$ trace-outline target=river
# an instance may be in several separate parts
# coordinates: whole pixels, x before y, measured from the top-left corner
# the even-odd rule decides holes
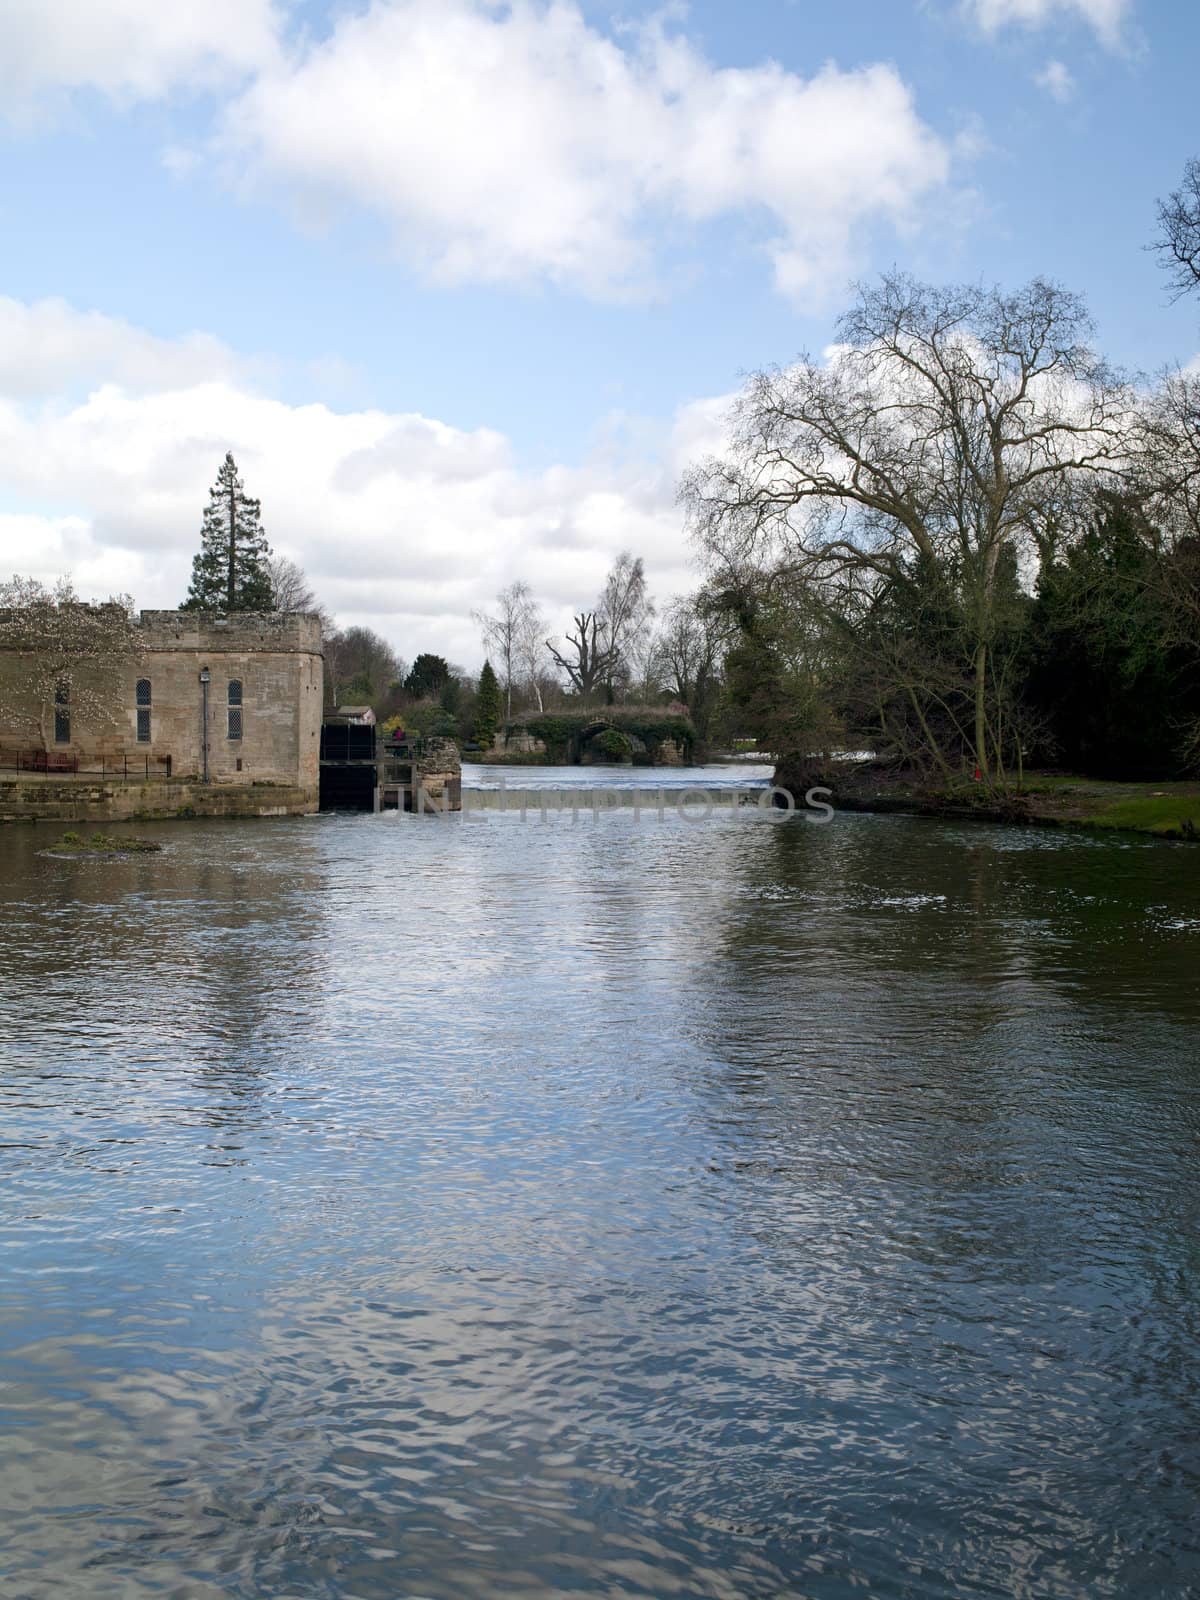
[[[0,834],[0,1426],[2,1591],[25,1600],[254,1597],[670,1596],[695,1597],[1183,1596],[1200,1592],[1200,1329],[1200,858],[1190,846],[885,816],[781,819],[751,805],[698,814],[375,816],[144,825],[165,852],[121,861],[41,855],[54,830],[11,827]]]

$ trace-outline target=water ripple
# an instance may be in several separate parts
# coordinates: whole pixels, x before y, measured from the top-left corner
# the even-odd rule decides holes
[[[40,856],[36,831],[5,833],[0,932],[0,1417],[4,1592],[23,1597],[416,1597],[600,1595],[705,1597],[1178,1596],[1200,1592],[1198,1323],[1200,1071],[1192,858],[1166,848],[896,818],[842,817],[822,828],[731,810],[688,821],[612,810],[578,820],[327,818],[291,823],[148,825],[171,848],[157,857],[99,864]]]

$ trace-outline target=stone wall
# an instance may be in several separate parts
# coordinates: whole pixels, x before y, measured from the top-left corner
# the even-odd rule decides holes
[[[558,723],[563,733],[552,750],[521,721],[498,731],[491,749],[479,755],[481,761],[525,760],[539,754],[547,759],[587,765],[613,765],[615,759],[597,746],[595,740],[611,727],[628,739],[634,766],[686,766],[692,764],[691,740],[664,733],[663,724],[686,724],[690,730],[690,721],[681,707],[679,716],[664,715],[660,708],[619,706],[584,712],[560,712],[550,714],[550,720]],[[615,764],[626,764],[626,760],[618,757]]]
[[[213,784],[247,785],[262,782],[310,787],[316,800],[323,693],[323,663],[320,621],[314,614],[241,614],[219,617],[181,611],[145,611],[140,615],[141,656],[126,665],[122,698],[108,726],[89,725],[82,715],[71,714],[69,739],[56,742],[54,706],[22,704],[23,659],[18,652],[0,651],[0,751],[7,755],[41,746],[53,756],[76,757],[83,767],[128,756],[176,779],[201,777],[204,765],[204,739],[207,734],[208,774]],[[149,684],[149,739],[138,739],[138,681]],[[201,670],[209,671],[206,728]],[[231,701],[231,685],[241,685],[240,706]]]
[[[125,782],[23,775],[19,777],[0,777],[0,822],[34,821],[103,823],[135,819],[151,820],[190,817],[254,817],[309,814],[317,810],[316,787],[280,784],[208,784],[192,781]]]
[[[421,753],[416,762],[421,786],[429,800],[441,809],[456,811],[461,810],[461,759],[457,746],[452,739],[428,738],[423,743]]]
[[[483,753],[482,759],[487,760],[493,755],[518,754],[546,754],[546,746],[543,740],[535,738],[523,728],[506,734],[503,730],[498,733],[491,750]]]

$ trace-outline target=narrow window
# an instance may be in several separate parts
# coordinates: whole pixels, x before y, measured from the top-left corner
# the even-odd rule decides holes
[[[138,742],[147,743],[151,741],[151,683],[149,679],[143,678],[136,681],[135,702],[137,730],[136,736]]]
[[[55,729],[54,737],[56,743],[70,743],[70,713],[69,706],[70,692],[69,683],[60,682],[56,685],[54,697],[55,715],[54,713]]]
[[[242,725],[243,686],[241,680],[230,680],[228,687],[228,723],[227,736],[230,741],[242,739]]]

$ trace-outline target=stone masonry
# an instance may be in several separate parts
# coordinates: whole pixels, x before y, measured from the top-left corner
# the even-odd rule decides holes
[[[81,715],[56,716],[56,708],[18,705],[22,658],[15,652],[0,651],[0,672],[10,713],[0,712],[0,769],[12,770],[31,746],[30,729],[39,725],[49,773],[77,761],[81,769],[127,761],[130,769],[161,779],[197,781],[204,773],[206,743],[209,785],[240,787],[281,786],[304,796],[300,805],[290,793],[288,809],[317,809],[323,693],[323,660],[320,619],[310,614],[233,614],[223,617],[183,611],[142,611],[140,621],[142,655],[126,667],[123,698],[109,726],[89,726]],[[250,814],[260,814],[261,793],[253,796]],[[201,672],[207,670],[207,721]]]

